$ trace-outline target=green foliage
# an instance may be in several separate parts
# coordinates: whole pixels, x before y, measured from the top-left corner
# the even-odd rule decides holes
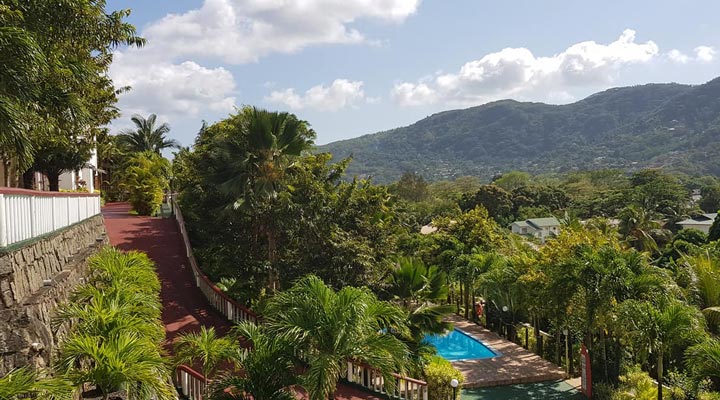
[[[135,252],[125,253],[108,246],[89,259],[90,273],[89,282],[72,293],[73,302],[61,306],[57,322],[76,321],[69,334],[61,344],[55,367],[57,371],[77,386],[85,384],[95,385],[103,395],[120,390],[126,391],[128,399],[139,400],[153,397],[160,400],[173,398],[173,389],[169,383],[170,372],[161,350],[164,333],[160,319],[159,281],[154,272],[154,265],[145,254]]]
[[[492,185],[483,185],[478,191],[473,194],[464,194],[461,198],[459,202],[461,210],[466,211],[473,209],[479,205],[483,206],[494,219],[500,224],[505,225],[511,222],[513,207],[513,200],[511,194],[498,186]]]
[[[64,400],[70,398],[73,390],[72,386],[68,381],[61,378],[45,378],[39,377],[37,372],[25,368],[21,368],[11,371],[0,379],[0,400],[15,400],[39,397],[43,399],[54,400]]]
[[[298,355],[308,369],[300,378],[301,385],[307,390],[311,400],[324,400],[333,392],[348,359],[367,364],[381,372],[389,385],[396,381],[389,375],[393,372],[403,373],[408,369],[408,347],[394,335],[407,336],[406,313],[390,303],[379,301],[371,291],[365,288],[346,287],[336,292],[314,276],[308,276],[297,281],[293,287],[278,294],[270,300],[264,311],[264,320],[271,335],[286,338],[294,343]]]
[[[223,362],[231,361],[235,355],[239,353],[238,343],[230,337],[223,337],[219,336],[213,327],[207,328],[203,325],[198,333],[192,332],[186,333],[178,337],[174,345],[175,354],[174,357],[176,364],[184,364],[193,366],[199,363],[203,376],[209,379],[214,379],[219,365]]]
[[[231,373],[225,374],[213,384],[213,394],[211,398],[215,400],[236,399],[246,400],[255,399],[284,400],[292,400],[296,398],[290,387],[297,383],[293,344],[285,338],[268,334],[263,327],[251,323],[243,322],[233,328],[233,335],[237,337],[252,343],[252,350],[245,350],[238,352],[235,361],[242,370],[243,374]]]
[[[720,240],[720,214],[718,214],[718,215],[713,222],[709,231],[708,236],[708,242],[711,242]]]
[[[41,0],[4,2],[0,12],[1,29],[0,34],[0,59],[4,60],[0,80],[0,156],[6,161],[18,156],[20,173],[31,167],[43,144],[65,142],[72,144],[81,137],[90,142],[119,113],[114,106],[118,93],[107,73],[112,59],[112,51],[122,45],[141,46],[145,41],[135,35],[135,27],[123,21],[131,14],[129,10],[107,11],[105,1],[67,1],[52,3]],[[59,158],[61,154],[50,155],[45,152],[43,164],[49,159]]]
[[[453,379],[457,379],[459,383],[456,393],[456,399],[461,399],[462,385],[464,381],[464,377],[460,371],[453,367],[451,363],[439,356],[435,356],[430,359],[424,369],[424,375],[425,379],[428,384],[428,398],[435,399],[447,399],[452,398],[453,390],[449,383]]]
[[[702,210],[708,213],[714,213],[720,211],[720,185],[704,186],[701,191],[701,198],[698,204]]]
[[[399,181],[389,187],[390,192],[405,200],[413,202],[418,202],[426,200],[429,196],[428,185],[422,177],[412,172],[406,172],[401,177]]]
[[[145,153],[138,153],[129,160],[128,166],[124,172],[123,186],[128,193],[131,206],[139,215],[152,215],[158,211],[163,199],[163,192],[168,186],[168,178],[170,166],[169,162],[165,158],[155,153],[147,152]]]
[[[136,128],[126,130],[117,135],[118,144],[127,151],[140,153],[147,152],[151,152],[159,154],[162,150],[169,148],[175,148],[179,147],[178,142],[174,140],[165,138],[165,135],[169,133],[170,129],[168,124],[164,123],[157,127],[155,127],[157,116],[151,113],[146,119],[139,115],[133,115],[130,120],[135,124]]]

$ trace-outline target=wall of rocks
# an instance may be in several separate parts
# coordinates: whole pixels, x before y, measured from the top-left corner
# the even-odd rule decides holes
[[[107,240],[102,216],[96,216],[85,221],[8,251],[0,253],[0,377],[15,368],[24,366],[43,367],[48,365],[59,341],[67,330],[67,326],[53,324],[53,317],[58,305],[66,301],[73,290],[83,282],[87,269],[87,258],[96,252]]]

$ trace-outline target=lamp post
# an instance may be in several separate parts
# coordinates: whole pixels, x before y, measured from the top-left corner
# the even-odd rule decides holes
[[[456,391],[459,384],[459,382],[457,379],[453,379],[450,381],[450,385],[453,389],[453,395],[452,400],[455,400],[456,398]]]

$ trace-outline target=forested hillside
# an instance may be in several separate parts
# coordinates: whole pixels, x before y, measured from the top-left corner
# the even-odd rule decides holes
[[[554,105],[503,100],[471,108],[438,113],[409,126],[321,146],[318,150],[332,152],[337,158],[353,155],[354,160],[348,169],[348,175],[373,176],[377,182],[395,181],[406,171],[416,172],[430,180],[448,179],[470,174],[488,178],[494,174],[515,170],[523,170],[534,173],[559,172],[604,168],[639,169],[649,167],[661,167],[689,173],[720,174],[720,141],[720,77],[702,85],[658,84],[609,89],[572,104]]]

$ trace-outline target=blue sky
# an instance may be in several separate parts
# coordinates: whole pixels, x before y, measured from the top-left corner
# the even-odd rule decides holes
[[[134,89],[120,99],[122,118],[113,123],[113,131],[127,126],[130,114],[155,112],[172,126],[171,135],[185,145],[190,145],[203,119],[214,123],[242,104],[293,112],[313,125],[321,144],[410,124],[434,112],[472,106],[503,98],[565,104],[610,87],[657,82],[701,83],[720,75],[720,2],[713,0],[592,1],[564,0],[295,0],[109,0],[107,9],[132,8],[130,20],[149,41],[144,49],[118,49],[110,74],[118,85],[130,85]]]

